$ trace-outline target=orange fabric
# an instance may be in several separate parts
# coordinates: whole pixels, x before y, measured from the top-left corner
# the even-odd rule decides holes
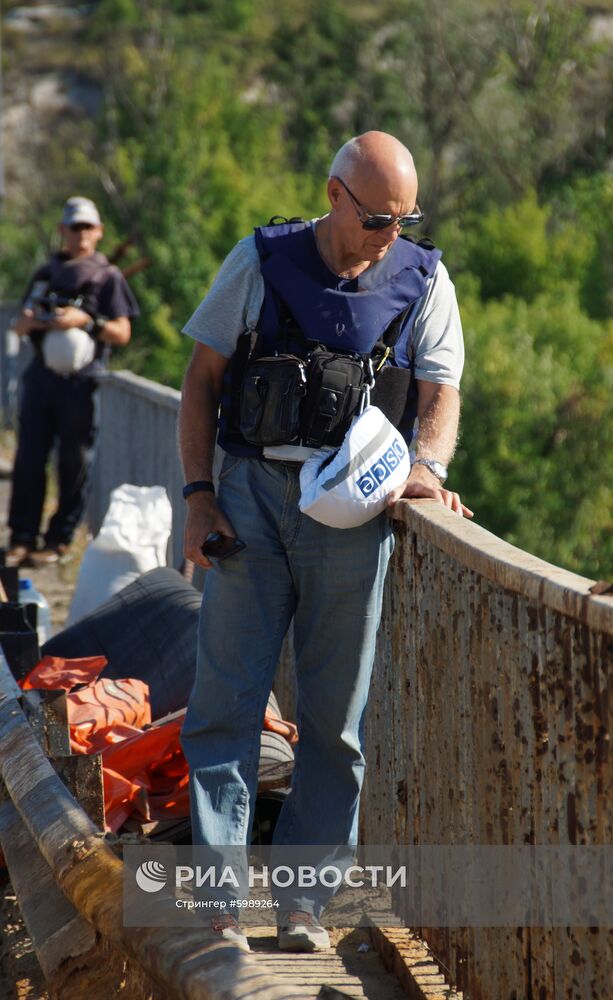
[[[92,753],[96,753],[101,752],[109,746],[116,744],[137,735],[141,734],[142,730],[140,728],[117,722],[112,725],[99,729],[89,735],[88,740],[90,747],[89,751],[82,748],[77,750],[73,748],[73,752]]]
[[[129,815],[136,815],[145,821],[150,821],[189,815],[188,776],[187,764],[179,743],[179,737],[184,715],[165,724],[153,727],[108,747],[102,751],[105,797],[105,816],[108,827],[115,832]]]
[[[19,682],[23,690],[41,689],[46,690],[64,690],[68,691],[80,684],[89,684],[96,680],[108,662],[104,656],[97,656],[74,659],[67,659],[60,657],[44,656],[26,677]]]
[[[151,723],[151,715],[148,684],[135,679],[123,679],[119,680],[103,679],[66,695],[67,713],[72,751],[92,753],[94,740],[97,748],[101,749],[100,736],[103,731],[112,739],[111,730],[117,725],[141,728]],[[109,741],[105,739],[103,746]]]
[[[270,731],[274,732],[284,737],[293,747],[298,741],[298,730],[295,724],[282,719],[278,714],[268,707],[264,719],[264,729]]]
[[[142,799],[143,789],[138,785],[129,781],[121,775],[103,766],[103,778],[105,802],[105,828],[115,833],[128,818],[136,813],[136,803],[139,793]],[[142,819],[142,808],[138,817]]]
[[[102,656],[73,659],[46,656],[21,683],[22,689],[65,690],[72,753],[101,753],[105,801],[105,826],[115,833],[131,815],[145,822],[189,815],[189,780],[187,764],[180,745],[180,735],[184,714],[162,725],[151,725],[148,684],[135,679],[97,680],[108,661]],[[264,722],[264,729],[283,735],[293,746],[298,740],[297,726],[281,719],[278,714],[267,709]]]
[[[136,815],[144,821],[153,821],[189,815],[189,784],[188,767],[179,742],[184,714],[161,726],[154,726],[145,732],[137,734],[102,750],[105,794],[105,815],[107,824],[113,832],[117,831],[129,815]],[[293,744],[298,740],[297,729],[293,724],[280,719],[277,714],[267,710],[263,727],[283,736]]]

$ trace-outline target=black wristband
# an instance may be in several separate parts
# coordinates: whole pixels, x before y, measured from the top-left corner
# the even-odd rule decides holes
[[[87,333],[95,340],[102,332],[107,322],[106,318],[100,315],[93,315],[89,323],[84,328]]]
[[[199,492],[209,492],[215,494],[215,488],[212,481],[194,481],[183,486],[183,496],[185,500],[194,493]]]

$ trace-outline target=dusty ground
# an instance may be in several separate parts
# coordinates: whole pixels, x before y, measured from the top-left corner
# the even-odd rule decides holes
[[[44,980],[33,949],[32,944],[22,919],[16,899],[9,881],[2,886],[0,901],[0,996],[6,1000],[48,1000],[48,995],[44,987]]]
[[[62,628],[66,619],[81,559],[87,543],[87,533],[84,525],[78,531],[69,556],[59,565],[53,565],[40,569],[24,566],[20,572],[21,578],[30,577],[36,587],[46,598],[49,602],[54,630],[58,631]],[[0,437],[0,546],[9,546],[9,535],[6,522],[10,493],[10,471],[12,466],[13,444],[13,435],[9,432],[4,432]],[[53,511],[55,496],[55,480],[50,476],[45,514],[46,518]]]

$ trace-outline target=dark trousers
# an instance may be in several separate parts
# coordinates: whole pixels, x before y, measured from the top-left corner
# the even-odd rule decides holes
[[[87,497],[96,431],[96,381],[90,378],[64,377],[49,371],[37,357],[27,369],[23,377],[19,424],[19,439],[13,474],[13,485],[9,517],[12,544],[35,544],[39,532],[45,496],[47,462],[54,443],[58,442],[59,500],[57,509],[50,521],[45,537],[46,545],[68,544],[83,513]]]

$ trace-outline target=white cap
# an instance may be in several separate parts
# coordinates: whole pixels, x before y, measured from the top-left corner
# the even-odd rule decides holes
[[[68,226],[73,224],[82,223],[93,225],[101,225],[101,219],[97,208],[95,204],[92,200],[82,197],[75,196],[67,200],[64,206],[61,223]]]
[[[341,446],[330,461],[330,451],[318,450],[306,461],[300,473],[301,496],[299,504],[301,511],[316,520],[331,527],[342,528],[356,527],[375,517],[384,509],[389,493],[407,479],[411,469],[408,448],[401,434],[376,406],[368,406],[352,423]]]

